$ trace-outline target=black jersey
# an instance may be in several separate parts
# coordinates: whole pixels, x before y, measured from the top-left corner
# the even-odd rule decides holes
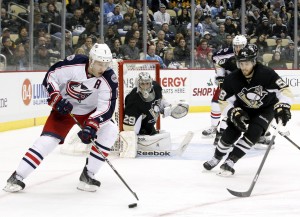
[[[152,85],[153,85],[152,91],[154,91],[155,95],[154,100],[150,101],[151,102],[146,102],[141,95],[137,92],[137,87],[133,88],[131,92],[126,96],[125,101],[124,121],[124,125],[133,126],[134,126],[138,118],[142,115],[142,123],[141,127],[140,134],[146,134],[151,135],[155,124],[159,116],[160,112],[161,103],[162,95],[162,88],[157,82],[153,81]]]
[[[257,63],[254,67],[253,75],[250,81],[245,78],[241,70],[236,71],[232,73],[225,77],[221,92],[219,98],[220,103],[224,113],[226,114],[229,109],[233,107],[240,107],[249,111],[257,109],[261,109],[273,106],[278,102],[292,104],[292,94],[289,89],[288,86],[276,72],[272,69],[261,64],[262,63]]]

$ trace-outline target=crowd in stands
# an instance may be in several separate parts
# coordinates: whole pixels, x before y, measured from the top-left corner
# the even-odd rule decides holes
[[[191,7],[189,0],[147,0],[147,55],[143,57],[143,0],[105,0],[103,17],[105,26],[104,42],[111,48],[114,58],[129,60],[145,59],[158,60],[162,68],[186,68],[191,67],[191,53],[195,55],[194,68],[213,68],[212,54],[220,49],[231,47],[233,39],[237,34],[241,34],[241,9],[241,0],[196,0],[194,23],[195,27],[194,48],[192,48]],[[298,47],[298,57],[300,48],[300,40],[294,42],[294,7],[300,8],[300,0],[296,6],[291,0],[245,0],[246,9],[245,24],[245,32],[249,43],[255,43],[259,49],[259,60],[264,63],[275,68],[286,68],[291,66],[285,63],[292,63],[294,59],[294,47]],[[38,69],[47,69],[49,65],[61,58],[61,36],[60,29],[56,26],[61,24],[61,16],[62,2],[58,0],[34,0],[34,66]],[[101,41],[99,31],[100,17],[100,0],[68,0],[66,6],[66,29],[65,52],[66,56],[76,53],[88,54],[93,44]],[[28,14],[24,12],[16,14],[23,20],[11,15],[10,1],[3,0],[1,11],[1,53],[7,58],[7,69],[16,70],[24,70],[28,69],[29,53],[28,23],[22,19],[28,20]],[[15,0],[14,3],[28,8],[30,0]],[[300,23],[300,14],[298,20],[298,30]],[[18,35],[14,38],[10,36]]]

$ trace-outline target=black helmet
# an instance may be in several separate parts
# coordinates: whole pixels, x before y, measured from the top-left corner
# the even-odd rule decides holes
[[[257,46],[254,44],[249,44],[245,46],[245,47],[241,49],[236,57],[237,61],[241,62],[246,61],[256,61],[258,50]]]

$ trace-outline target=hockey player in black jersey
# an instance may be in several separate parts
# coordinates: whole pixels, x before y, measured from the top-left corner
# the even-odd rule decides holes
[[[136,157],[137,145],[141,146],[145,150],[170,150],[171,148],[170,133],[163,131],[159,132],[154,128],[160,114],[164,117],[172,116],[174,118],[182,118],[188,113],[189,105],[185,102],[181,102],[173,106],[164,99],[162,93],[162,87],[155,81],[152,78],[148,72],[140,72],[136,80],[136,87],[132,89],[125,99],[125,106],[123,124],[124,131],[120,132],[121,139],[126,140],[122,143],[127,145],[124,150],[120,157]]]
[[[233,167],[236,162],[244,156],[259,139],[259,138],[267,129],[273,118],[277,121],[281,120],[285,126],[291,117],[290,109],[293,97],[288,85],[282,79],[274,70],[256,61],[257,57],[257,52],[253,47],[249,45],[240,50],[237,56],[237,63],[239,70],[232,73],[225,78],[219,97],[219,101],[222,113],[228,117],[228,126],[223,133],[221,138],[215,150],[213,158],[203,164],[205,170],[210,170],[217,166],[224,156],[228,153],[229,149],[233,147],[226,160],[221,166],[221,170],[219,174],[223,176],[233,175],[235,171]]]

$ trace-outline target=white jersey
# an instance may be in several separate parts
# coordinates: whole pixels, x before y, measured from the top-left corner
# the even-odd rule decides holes
[[[96,110],[89,117],[95,119],[102,125],[110,120],[114,112],[116,103],[117,96],[118,80],[113,70],[109,68],[104,72],[102,76],[98,78],[94,77],[90,77],[87,71],[89,63],[89,57],[82,55],[71,55],[64,60],[57,63],[50,67],[44,79],[43,84],[46,88],[49,96],[58,92],[73,105],[72,113],[78,115],[84,115]]]

